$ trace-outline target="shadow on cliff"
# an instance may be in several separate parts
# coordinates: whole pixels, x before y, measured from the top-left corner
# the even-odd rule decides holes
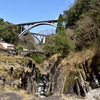
[[[93,89],[96,88],[100,87],[100,45],[99,45],[96,50],[94,57],[92,58],[92,62],[90,66],[92,70],[91,75],[90,74],[91,78],[90,76],[91,85]]]

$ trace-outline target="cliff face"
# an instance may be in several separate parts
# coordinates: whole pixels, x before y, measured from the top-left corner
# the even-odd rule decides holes
[[[37,69],[35,65],[32,60],[32,59],[25,57],[11,56],[7,56],[5,52],[5,56],[4,53],[0,53],[1,57],[0,55],[0,90],[1,94],[3,92],[13,91],[10,89],[19,90],[21,89],[26,91],[26,93],[35,94],[36,90],[36,81],[34,81],[38,76],[39,72],[40,74],[38,67]]]
[[[0,65],[1,63],[0,70],[0,90],[6,91],[4,87],[9,86],[13,87],[18,90],[20,89],[24,90],[28,93],[37,96],[35,95],[42,96],[58,95],[65,94],[76,94],[79,96],[86,96],[87,93],[91,90],[100,87],[100,52],[99,54],[100,49],[94,50],[96,49],[90,49],[70,54],[69,56],[64,58],[59,54],[57,54],[53,56],[47,60],[44,61],[41,67],[37,68],[35,64],[31,59],[25,57],[21,58],[17,57],[3,56],[0,57]]]
[[[49,59],[49,61],[44,62],[43,67],[44,70],[45,68],[45,72],[43,71],[40,72],[44,73],[45,82],[46,86],[45,90],[48,95],[51,94],[55,95],[71,93],[72,94],[76,94],[80,96],[85,96],[87,92],[91,89],[94,89],[100,87],[100,55],[96,50],[90,49],[92,50],[81,51],[83,52],[72,54],[69,56],[63,59],[62,59],[60,55],[56,55]]]

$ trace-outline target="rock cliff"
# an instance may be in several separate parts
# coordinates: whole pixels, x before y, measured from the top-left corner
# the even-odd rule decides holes
[[[72,94],[77,94],[79,96],[86,96],[87,93],[92,89],[99,88],[100,86],[100,69],[99,71],[100,65],[100,56],[99,51],[92,49],[88,50],[86,50],[79,53],[71,54],[67,57],[63,59],[61,56],[62,55],[56,55],[52,57],[47,61],[44,62],[42,68],[43,66],[43,70],[41,71],[43,75],[45,82],[46,85],[45,90],[47,94],[48,95],[52,94],[54,95],[67,94],[71,93]]]
[[[87,94],[93,89],[99,88],[100,86],[100,52],[99,54],[100,49],[96,49],[98,50],[91,48],[93,49],[88,49],[80,52],[72,53],[66,57],[64,57],[60,54],[57,54],[51,57],[46,60],[37,68],[34,62],[30,58],[24,57],[12,56],[14,57],[8,56],[1,56],[0,59],[0,93],[9,91],[6,87],[11,86],[9,87],[13,87],[13,89],[17,91],[21,89],[26,91],[25,93],[31,94],[35,96],[41,96],[39,97],[49,96],[53,95],[54,96],[65,94],[77,95],[80,97],[87,97]]]

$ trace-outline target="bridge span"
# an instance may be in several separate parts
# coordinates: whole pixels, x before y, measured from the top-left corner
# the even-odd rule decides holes
[[[32,25],[38,23],[48,22],[49,23],[54,23],[58,21],[58,19],[53,19],[55,20],[48,20],[40,21],[30,22],[24,23],[14,24],[18,26],[19,26]]]
[[[41,21],[31,22],[23,23],[15,24],[16,26],[20,26],[21,27],[21,31],[19,35],[17,36],[21,37],[25,34],[31,29],[37,26],[42,25],[50,25],[55,27],[57,26],[53,23],[57,23],[58,19],[54,19],[52,20],[47,20]],[[38,39],[39,38],[35,36],[38,35],[43,36],[43,40],[44,42],[42,43],[45,43],[45,39],[46,35],[34,34],[33,32],[33,35],[39,42],[40,44],[40,40]],[[25,26],[29,26],[23,30],[22,31],[22,27],[24,27]]]

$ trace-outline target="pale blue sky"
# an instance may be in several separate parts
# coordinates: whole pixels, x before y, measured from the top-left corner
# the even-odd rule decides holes
[[[56,18],[60,15],[59,14],[63,13],[63,11],[69,9],[69,7],[73,4],[74,0],[0,0],[0,18],[2,18],[6,21],[8,21],[14,24],[28,22],[38,21],[47,20],[51,20]],[[39,26],[36,28],[32,29],[32,31],[39,33],[41,31],[43,31],[47,29],[55,29],[51,26]]]

